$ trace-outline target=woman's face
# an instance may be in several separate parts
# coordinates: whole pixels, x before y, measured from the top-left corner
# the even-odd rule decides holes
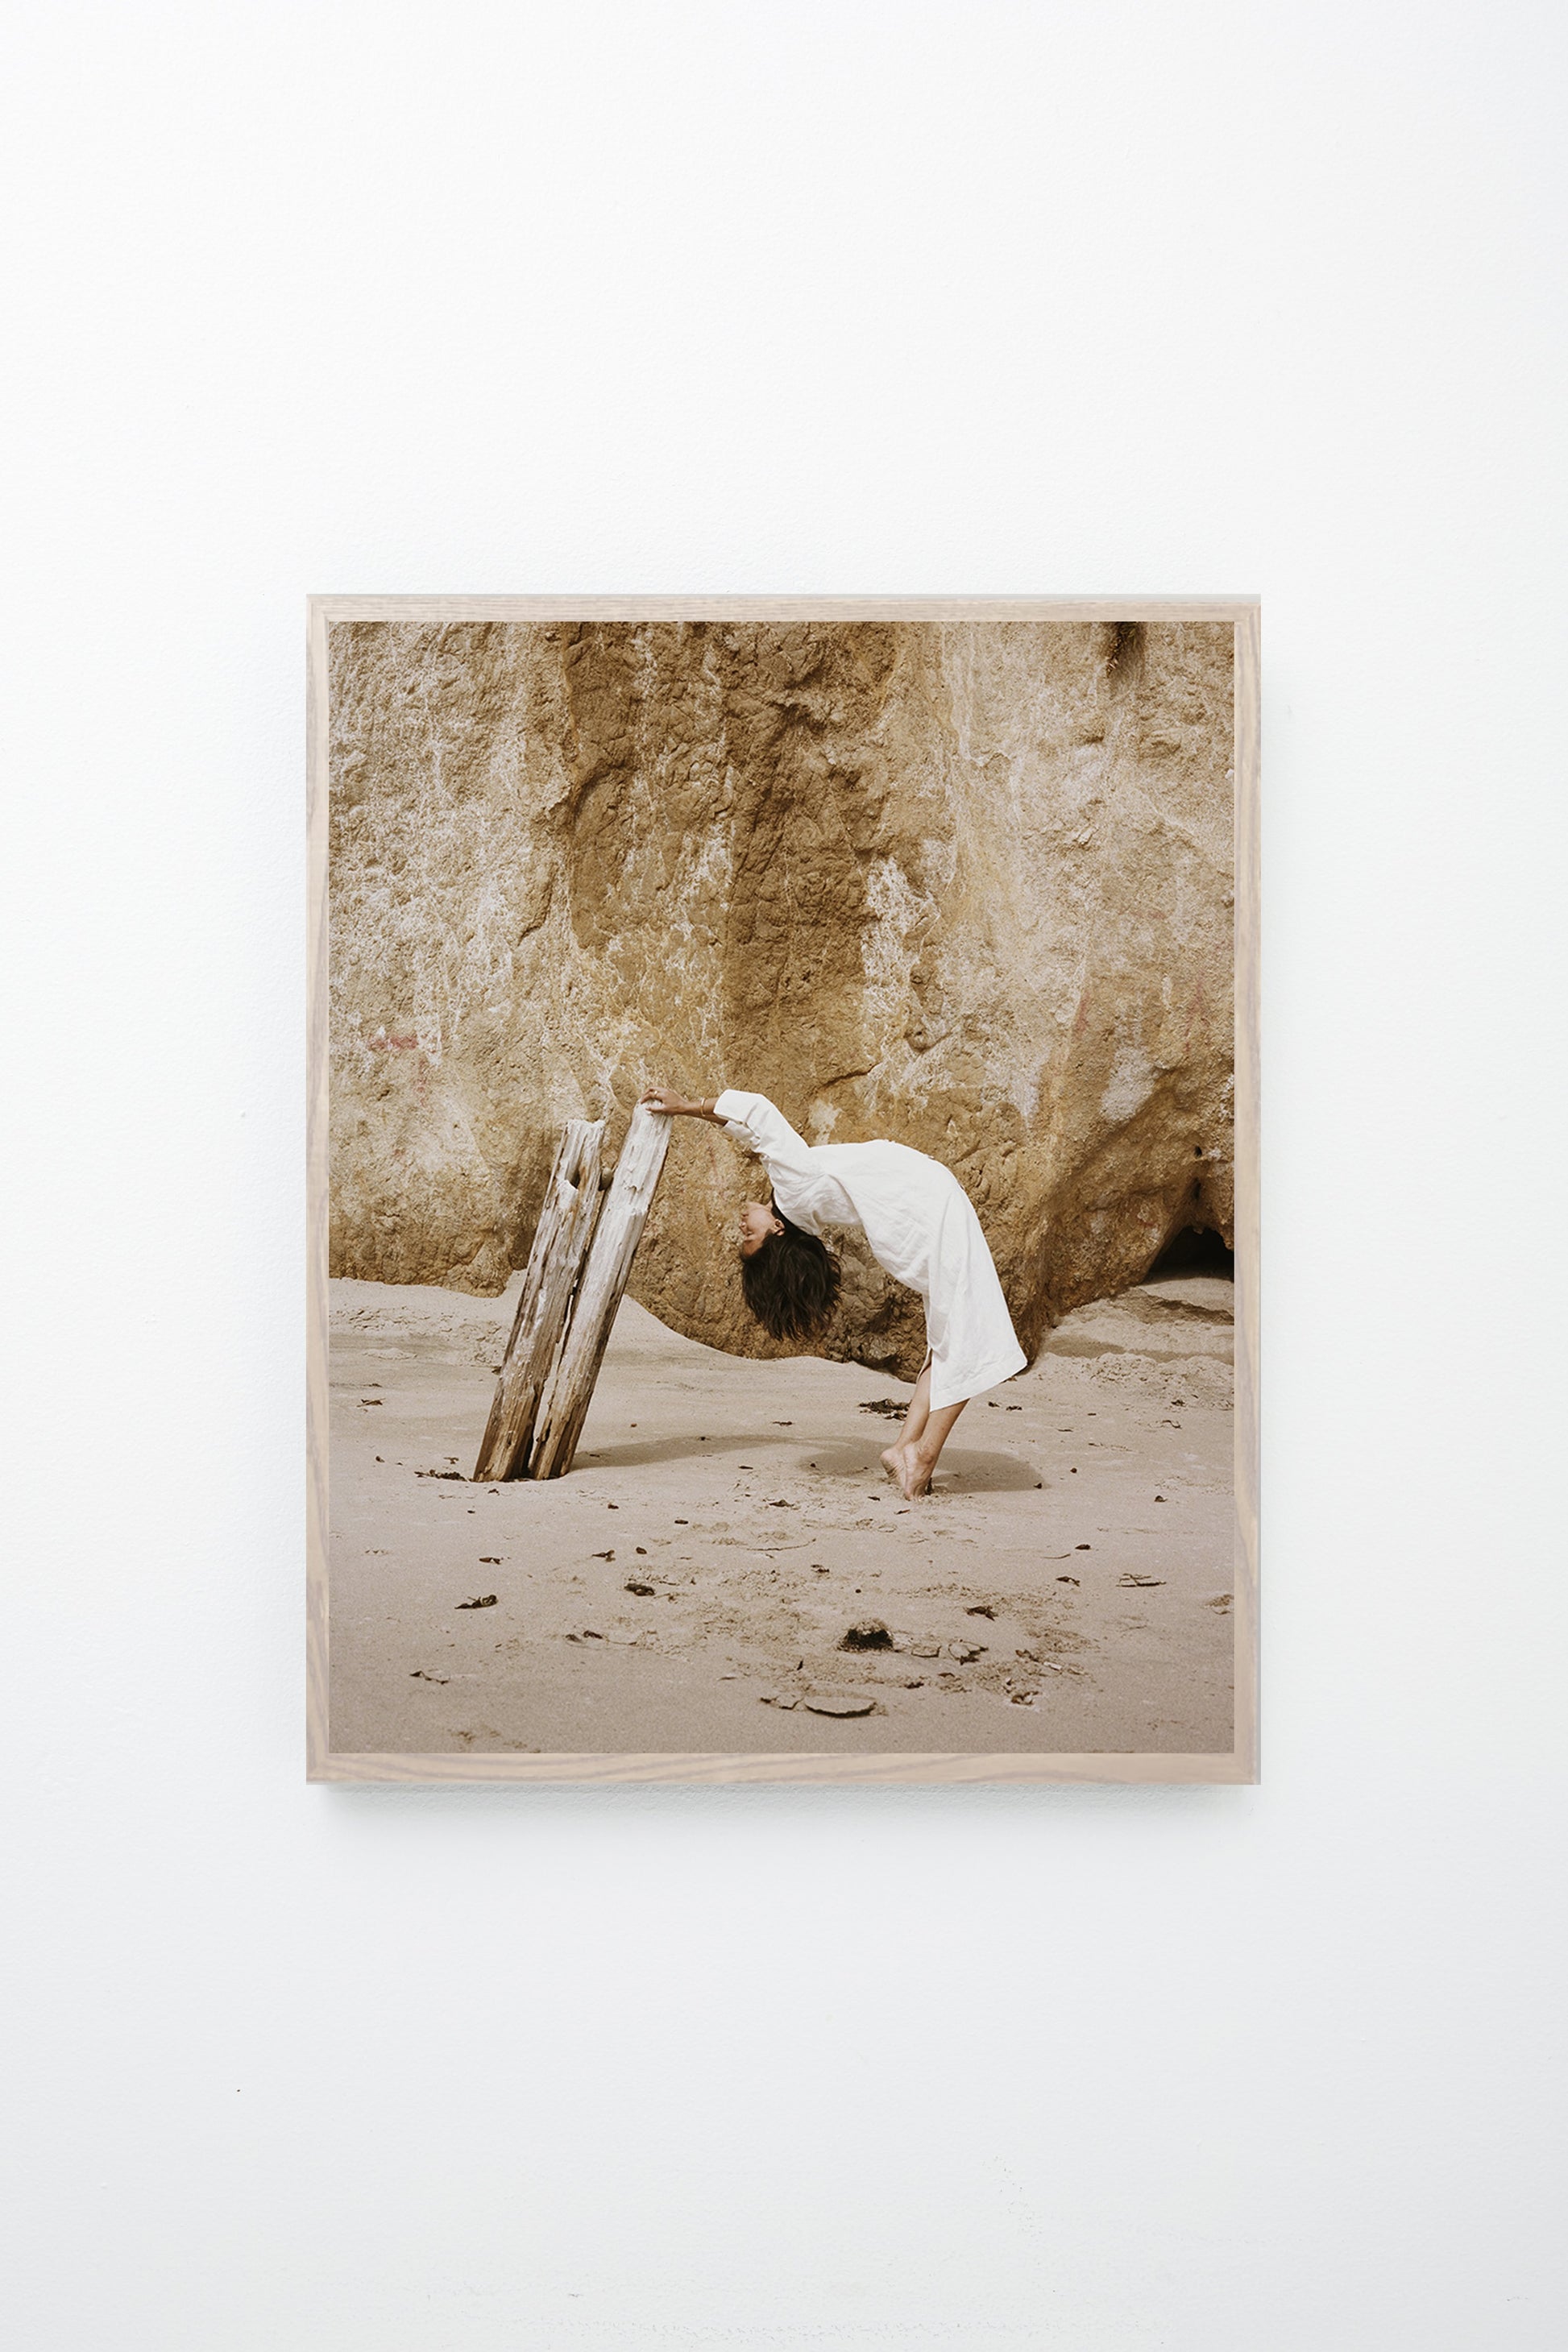
[[[774,1212],[767,1205],[755,1202],[747,1202],[741,1213],[741,1255],[745,1257],[752,1255],[771,1234],[782,1234],[784,1227]]]

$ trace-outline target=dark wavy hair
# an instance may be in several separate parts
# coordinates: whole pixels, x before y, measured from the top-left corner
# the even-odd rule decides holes
[[[838,1302],[841,1276],[838,1262],[819,1238],[804,1231],[785,1217],[774,1202],[772,1208],[784,1228],[782,1234],[769,1234],[755,1253],[741,1257],[742,1282],[746,1303],[753,1316],[775,1339],[810,1339],[821,1333],[831,1321]]]

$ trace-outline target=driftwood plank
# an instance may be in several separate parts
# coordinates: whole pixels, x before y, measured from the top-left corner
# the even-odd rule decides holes
[[[547,1396],[539,1412],[528,1474],[534,1478],[558,1477],[569,1470],[587,1412],[603,1356],[668,1147],[671,1118],[638,1105],[634,1110],[579,1286]]]
[[[502,1480],[523,1476],[537,1412],[557,1350],[574,1286],[589,1247],[600,1207],[599,1161],[605,1122],[569,1121],[557,1151],[534,1236],[512,1328],[473,1475],[476,1480]]]

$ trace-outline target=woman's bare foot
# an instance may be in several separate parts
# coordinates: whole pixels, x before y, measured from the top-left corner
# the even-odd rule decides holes
[[[900,1475],[899,1456],[900,1449],[898,1443],[882,1451],[880,1458],[885,1469],[896,1481]]]
[[[904,1498],[910,1501],[929,1496],[934,1460],[924,1455],[920,1446],[914,1444],[901,1444],[888,1449],[882,1457],[898,1481]]]

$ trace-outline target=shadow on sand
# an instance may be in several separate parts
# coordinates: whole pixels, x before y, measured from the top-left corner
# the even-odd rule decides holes
[[[870,1475],[886,1480],[879,1447],[847,1447],[828,1444],[807,1454],[796,1442],[784,1447],[773,1433],[735,1436],[728,1433],[709,1438],[685,1437],[615,1444],[577,1454],[574,1471],[612,1471],[682,1461],[731,1461],[734,1466],[786,1481],[803,1475],[860,1481]],[[969,1450],[951,1444],[944,1452],[938,1471],[938,1493],[1030,1491],[1041,1483],[1039,1472],[1015,1455]]]

